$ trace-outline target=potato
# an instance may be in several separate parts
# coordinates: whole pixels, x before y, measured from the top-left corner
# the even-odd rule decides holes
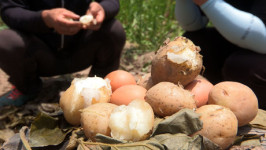
[[[96,103],[109,102],[112,92],[110,84],[108,81],[103,79],[99,77],[89,77],[87,78],[75,78],[71,83],[70,87],[64,92],[63,93],[60,98],[60,106],[64,112],[64,116],[67,122],[71,124],[76,126],[80,124],[80,110],[86,107]]]
[[[236,137],[238,128],[237,118],[231,110],[225,107],[218,105],[204,105],[203,107],[197,108],[196,113],[201,114],[200,119],[203,123],[203,128],[199,131],[192,135],[194,135],[199,134],[209,139],[213,142],[220,146],[223,150],[229,147],[234,141]]]
[[[146,102],[148,102],[152,107],[155,114],[162,117],[169,116],[175,113],[184,108],[187,108],[192,109],[196,108],[196,103],[191,92],[190,92],[186,90],[181,86],[175,85],[174,83],[168,82],[160,82],[148,90],[145,97]]]
[[[207,104],[208,100],[209,93],[213,86],[213,84],[209,81],[206,79],[199,76],[197,76],[194,80],[187,85],[186,84],[185,89],[191,91],[194,96],[195,101],[196,99],[196,103],[197,107],[200,107]]]
[[[82,110],[81,117],[81,126],[83,129],[85,136],[93,141],[95,141],[95,135],[98,133],[108,136],[111,136],[110,132],[111,132],[110,128],[109,127],[109,120],[111,112],[117,107],[117,105],[109,103],[96,103]]]
[[[153,86],[152,78],[151,77],[151,73],[146,73],[148,74],[145,74],[142,76],[137,80],[137,85],[139,85],[143,87],[148,90],[149,89]]]
[[[217,84],[213,87],[209,94],[209,98],[208,103],[210,104],[214,104],[221,105],[225,107],[228,107],[236,116],[238,120],[238,126],[243,126],[247,124],[255,118],[257,114],[258,110],[258,101],[256,96],[252,90],[247,86],[243,84],[238,82],[229,81],[225,81]]]
[[[152,130],[154,125],[154,113],[151,106],[148,103],[141,99],[134,99],[134,100],[130,102],[127,106],[125,105],[121,105],[115,108],[111,114],[109,124],[110,130],[111,128],[111,136],[116,139],[120,140],[133,141],[138,141],[147,139],[151,133]]]
[[[81,16],[79,20],[82,24],[86,25],[90,25],[92,22],[94,25],[97,24],[97,22],[95,18],[92,16],[94,15],[89,14]]]
[[[202,66],[202,57],[199,52],[200,48],[199,47],[194,45],[194,43],[190,40],[184,37],[178,37],[174,39],[174,40],[167,43],[160,48],[157,52],[153,60],[152,59],[151,71],[151,75],[153,83],[156,84],[163,81],[166,81],[185,86],[193,80],[194,80],[197,75],[201,72]]]

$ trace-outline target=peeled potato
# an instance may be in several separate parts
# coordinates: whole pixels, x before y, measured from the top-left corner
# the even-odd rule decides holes
[[[219,83],[215,85],[214,86],[210,92],[209,97],[208,103],[210,104],[214,104],[221,105],[230,109],[233,111],[236,116],[238,120],[238,126],[243,126],[247,124],[255,118],[257,114],[258,110],[258,101],[256,96],[254,92],[247,86],[243,84],[238,82],[229,81],[225,81]]]
[[[192,93],[186,90],[181,86],[176,85],[170,82],[160,82],[148,90],[145,97],[146,102],[148,102],[152,107],[155,114],[162,117],[169,116],[175,113],[184,108],[187,108],[192,109],[196,108],[196,103],[193,97]]]
[[[111,114],[110,117],[109,126],[111,130],[111,136],[116,139],[130,141],[137,141],[144,140],[149,137],[150,134],[153,128],[154,122],[154,113],[150,105],[146,102],[142,100],[135,99],[126,106],[127,105],[121,105],[115,108]]]
[[[79,20],[82,24],[89,25],[92,23],[95,24],[97,23],[95,18],[92,16],[94,15],[88,14],[86,15],[81,16]]]
[[[106,80],[103,79],[99,77],[90,77],[86,78],[75,78],[72,82],[70,87],[61,95],[60,100],[60,106],[64,112],[64,116],[67,122],[73,125],[79,125],[80,123],[80,110],[91,105],[96,103],[109,102],[112,93],[110,83]]]
[[[199,47],[194,45],[194,43],[190,40],[184,37],[178,37],[175,39],[167,43],[158,50],[153,60],[152,59],[151,71],[151,75],[153,83],[156,84],[163,81],[166,81],[185,86],[193,80],[194,80],[197,75],[199,75],[200,72],[202,68],[202,57],[199,53],[200,49]]]
[[[111,131],[109,127],[109,120],[111,112],[117,107],[117,105],[109,103],[96,103],[98,104],[94,104],[82,110],[81,117],[81,127],[82,127],[86,137],[92,140],[93,141],[95,141],[95,135],[98,133],[108,136],[110,136],[110,133]]]
[[[223,149],[225,149],[229,147],[234,141],[236,137],[238,128],[238,124],[237,119],[233,112],[229,109],[225,107],[218,105],[204,105],[203,107],[197,108],[196,113],[200,114],[200,119],[203,123],[203,128],[199,131],[194,134],[194,135],[199,134],[207,138],[218,145]]]

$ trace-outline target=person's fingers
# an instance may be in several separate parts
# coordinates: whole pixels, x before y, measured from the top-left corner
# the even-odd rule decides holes
[[[70,19],[77,20],[81,17],[80,16],[72,12],[68,11],[64,13],[63,12],[64,17]]]
[[[91,14],[96,15],[99,10],[100,10],[100,7],[98,3],[96,2],[92,2],[90,5],[90,9],[89,10]]]
[[[64,17],[62,17],[58,19],[58,24],[59,28],[60,26],[65,27],[69,27],[67,28],[73,27],[82,28],[82,23],[78,21],[74,21],[73,19],[69,19]]]
[[[95,20],[96,18],[97,23],[102,23],[104,19],[105,16],[104,11],[99,11],[98,14],[97,13]]]
[[[87,14],[90,13],[95,17],[96,21],[101,23],[102,22],[103,22],[105,15],[104,10],[100,4],[96,2],[92,2],[90,5],[90,8],[88,12],[87,10]]]

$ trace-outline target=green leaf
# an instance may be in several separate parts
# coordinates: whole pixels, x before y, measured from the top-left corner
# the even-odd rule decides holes
[[[31,147],[42,147],[50,145],[57,145],[63,142],[66,136],[72,130],[68,129],[63,131],[63,130],[59,128],[58,119],[56,118],[54,118],[43,113],[40,113],[35,119],[31,125],[29,138],[29,142]]]
[[[160,143],[166,147],[166,149],[172,150],[177,149],[188,150],[192,149],[192,146],[195,149],[201,149],[201,142],[200,140],[195,142],[193,139],[185,134],[179,133],[181,134],[166,134],[156,135],[154,138]]]
[[[155,128],[152,134],[152,136],[159,135],[157,134],[171,133],[169,134],[183,133],[187,135],[190,135],[202,129],[202,122],[199,118],[199,114],[195,113],[193,110],[189,109],[183,109],[178,112],[170,116],[164,120],[159,123]]]

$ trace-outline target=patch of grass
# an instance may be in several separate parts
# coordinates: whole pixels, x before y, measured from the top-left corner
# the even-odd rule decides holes
[[[135,43],[139,46],[137,53],[142,53],[157,50],[166,38],[173,38],[177,36],[182,35],[183,31],[179,26],[174,16],[175,0],[151,0],[153,1],[147,0],[120,0],[120,4],[121,6],[120,11],[117,17],[118,20],[120,20],[124,27],[127,35],[127,40],[130,42]]]
[[[3,22],[1,18],[0,19],[0,31],[4,29],[8,28]]]

